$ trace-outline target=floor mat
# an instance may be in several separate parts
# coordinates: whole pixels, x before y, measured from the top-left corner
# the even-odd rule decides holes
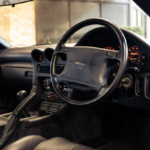
[[[102,112],[99,107],[98,110],[90,108],[87,109],[83,108],[79,108],[81,109],[77,109],[69,113],[63,117],[59,119],[48,123],[33,127],[25,129],[19,129],[18,133],[18,137],[19,139],[25,136],[32,135],[40,135],[48,139],[52,138],[53,137],[63,137],[70,140],[78,143],[99,137],[102,135]]]
[[[116,131],[116,134],[115,132],[109,144],[105,145],[97,150],[150,150],[150,120],[146,119],[137,118],[133,118],[127,126],[125,130],[121,133],[119,135]]]

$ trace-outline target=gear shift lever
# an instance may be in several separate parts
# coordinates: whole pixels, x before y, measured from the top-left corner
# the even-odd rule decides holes
[[[20,91],[17,93],[17,100],[19,104],[27,97],[27,92],[24,90]],[[25,115],[23,116],[30,117],[29,113],[25,110],[21,112]]]
[[[21,103],[27,96],[27,92],[24,90],[20,91],[17,93],[17,99],[18,103]]]

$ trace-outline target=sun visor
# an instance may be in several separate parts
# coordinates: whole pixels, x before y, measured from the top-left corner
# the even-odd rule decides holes
[[[13,5],[26,2],[33,1],[31,0],[0,0],[0,6],[4,6]]]

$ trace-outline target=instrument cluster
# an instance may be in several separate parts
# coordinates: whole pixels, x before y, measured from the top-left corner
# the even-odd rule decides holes
[[[135,45],[128,48],[128,66],[141,67],[139,68],[144,67],[146,66],[147,55],[142,53],[141,52],[139,47]],[[110,46],[106,46],[108,47],[104,47],[104,49],[115,50],[115,48]],[[120,46],[117,47],[120,48]]]
[[[38,49],[34,49],[31,53],[32,57],[36,62],[40,64],[41,63],[43,63],[50,62],[54,51],[52,48],[47,48],[43,51],[42,51]]]

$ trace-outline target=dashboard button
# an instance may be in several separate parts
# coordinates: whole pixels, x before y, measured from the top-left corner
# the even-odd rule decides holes
[[[46,90],[51,90],[50,86],[46,86]]]
[[[145,62],[141,62],[140,64],[143,68],[146,64]]]
[[[147,58],[147,57],[144,53],[142,56],[142,60],[146,60]]]

